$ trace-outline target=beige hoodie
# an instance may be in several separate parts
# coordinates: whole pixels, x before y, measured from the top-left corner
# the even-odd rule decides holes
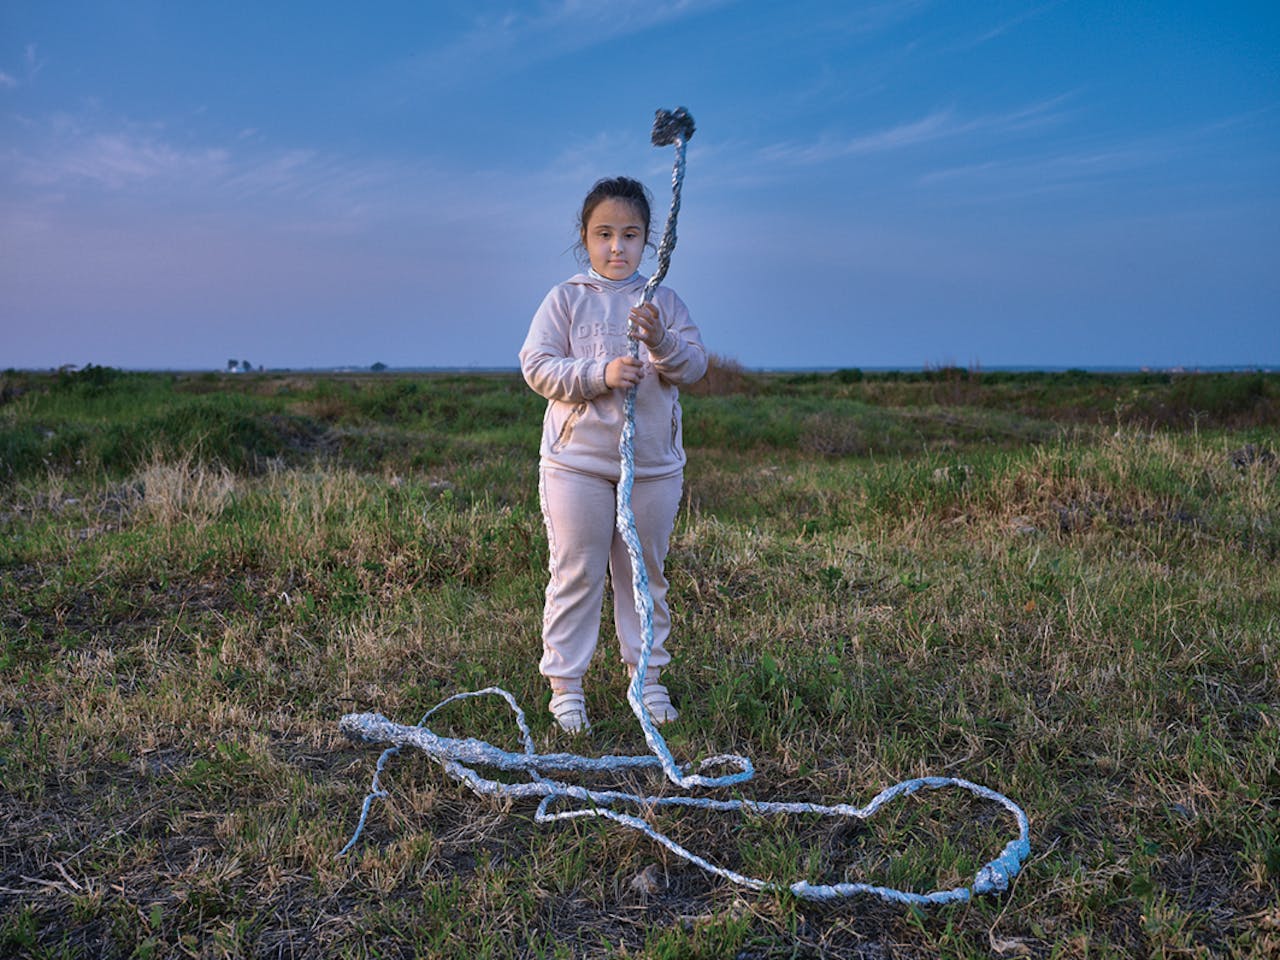
[[[535,315],[519,357],[525,381],[547,400],[540,453],[544,464],[616,480],[620,473],[618,445],[624,419],[623,402],[625,391],[606,388],[605,369],[610,360],[628,353],[627,327],[629,310],[638,302],[646,278],[637,274],[628,280],[615,281],[579,274],[550,290]],[[636,390],[635,476],[638,481],[678,475],[685,465],[677,385],[696,382],[707,370],[706,352],[685,305],[672,290],[659,286],[653,296],[666,331],[660,344],[652,349],[640,346],[646,372]]]

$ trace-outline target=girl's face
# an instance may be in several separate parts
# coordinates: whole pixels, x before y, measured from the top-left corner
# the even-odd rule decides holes
[[[624,280],[636,272],[642,259],[646,237],[646,227],[634,205],[627,201],[608,197],[599,203],[592,211],[584,231],[583,241],[592,267],[596,272],[609,279]]]

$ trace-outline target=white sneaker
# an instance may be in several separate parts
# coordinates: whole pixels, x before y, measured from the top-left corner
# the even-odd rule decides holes
[[[672,704],[668,689],[659,680],[659,670],[651,668],[646,673],[645,680],[642,690],[642,700],[652,716],[654,723],[659,725],[674,721],[680,716]],[[634,679],[635,669],[628,665],[629,678]]]
[[[672,704],[668,690],[664,685],[656,681],[646,678],[642,694],[642,700],[651,713],[654,723],[659,725],[678,720],[678,712]]]
[[[585,697],[581,690],[553,694],[548,708],[562,730],[572,735],[590,731],[590,726],[585,707]]]

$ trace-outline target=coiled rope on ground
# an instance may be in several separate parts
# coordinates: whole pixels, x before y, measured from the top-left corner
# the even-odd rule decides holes
[[[640,832],[679,857],[712,874],[757,891],[788,892],[803,899],[828,901],[866,893],[893,902],[925,906],[968,900],[973,896],[1005,891],[1030,854],[1028,817],[1016,803],[994,790],[957,777],[926,777],[907,780],[885,789],[864,806],[682,796],[644,796],[616,790],[597,790],[548,776],[554,773],[595,774],[658,768],[678,787],[726,788],[751,780],[755,771],[748,757],[727,754],[704,759],[695,768],[678,765],[643,700],[643,689],[653,642],[653,603],[631,505],[634,478],[635,386],[624,395],[625,420],[619,446],[621,473],[617,489],[617,527],[627,547],[633,572],[632,593],[641,625],[642,649],[627,695],[651,753],[643,755],[588,757],[570,753],[538,754],[524,713],[510,693],[497,687],[455,694],[430,709],[415,726],[400,725],[376,713],[347,714],[340,720],[340,732],[357,741],[393,744],[381,754],[353,836],[337,855],[341,857],[354,847],[364,829],[373,800],[389,796],[379,780],[387,762],[407,745],[418,749],[479,795],[515,799],[540,798],[534,819],[540,823],[599,816]],[[647,810],[663,807],[683,807],[760,816],[809,815],[867,820],[891,801],[922,790],[956,788],[1005,807],[1017,824],[1018,836],[1006,844],[999,855],[979,869],[971,885],[918,893],[867,883],[814,884],[802,880],[788,884],[754,877],[717,865],[661,833],[643,818],[617,809],[618,805]],[[507,702],[519,729],[524,751],[515,754],[478,739],[440,737],[426,725],[428,718],[450,703],[482,696],[498,696]],[[651,138],[656,146],[674,145],[676,154],[672,179],[672,203],[658,251],[658,266],[643,289],[640,303],[649,302],[666,273],[676,241],[676,227],[685,168],[685,147],[694,130],[693,119],[683,107],[673,111],[658,110]],[[479,774],[481,767],[528,774],[529,782],[507,783]],[[582,805],[554,811],[555,803],[573,801]],[[638,359],[639,343],[631,340],[631,356]],[[722,767],[731,771],[720,775],[706,774]]]

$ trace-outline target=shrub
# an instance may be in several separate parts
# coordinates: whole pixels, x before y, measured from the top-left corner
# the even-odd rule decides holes
[[[708,355],[708,368],[703,378],[696,383],[683,388],[684,392],[694,396],[718,396],[738,394],[749,394],[757,392],[758,386],[755,379],[748,373],[737,360],[713,353]]]
[[[1174,382],[1169,404],[1172,413],[1186,416],[1193,413],[1207,414],[1216,418],[1226,418],[1251,412],[1268,397],[1265,378],[1260,374],[1199,374],[1180,377]]]

